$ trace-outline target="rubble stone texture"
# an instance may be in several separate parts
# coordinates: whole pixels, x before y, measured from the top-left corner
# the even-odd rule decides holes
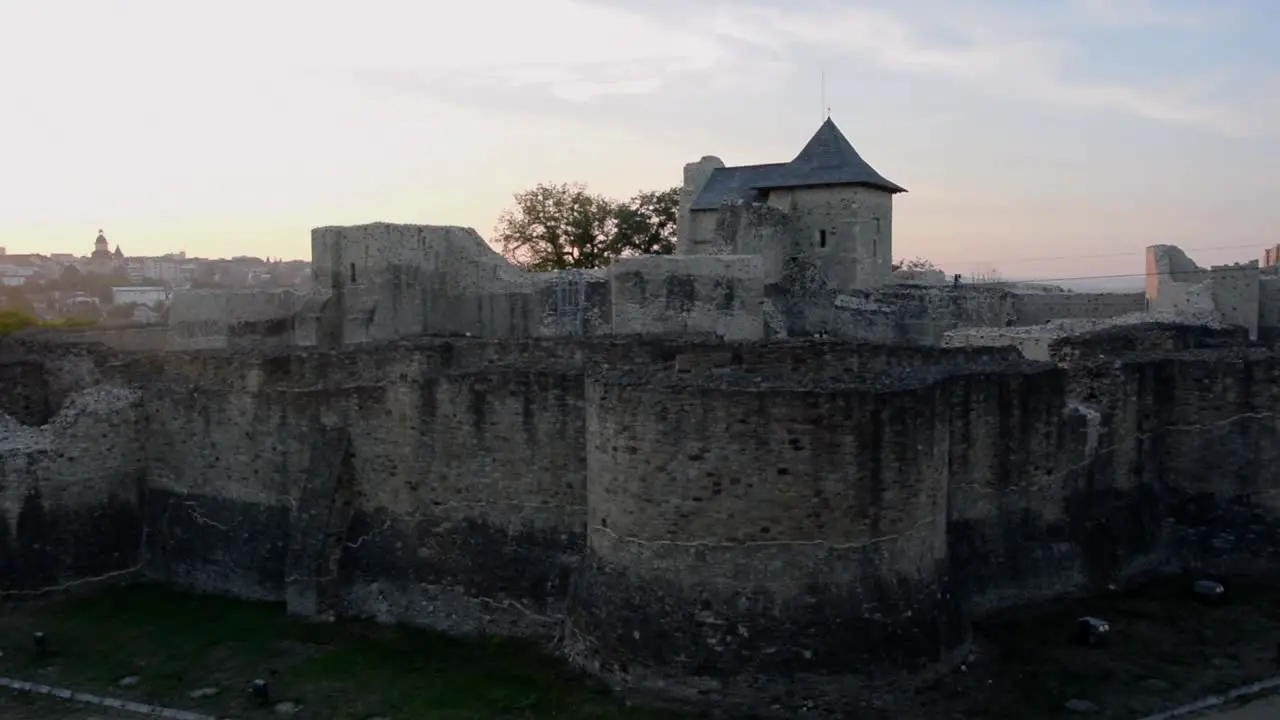
[[[798,697],[822,706],[893,701],[964,656],[975,620],[994,611],[1122,583],[1154,571],[1270,577],[1279,565],[1280,519],[1264,499],[1277,490],[1277,355],[1242,345],[1242,331],[1167,325],[1121,325],[1051,342],[1048,362],[1029,361],[1015,348],[941,348],[800,340],[731,343],[609,337],[579,340],[422,339],[344,348],[122,353],[100,347],[7,340],[0,347],[0,377],[30,381],[0,383],[0,594],[23,594],[126,575],[237,597],[283,601],[299,615],[370,617],[455,631],[559,637],[570,659],[624,689],[694,702],[773,707],[792,717]]]

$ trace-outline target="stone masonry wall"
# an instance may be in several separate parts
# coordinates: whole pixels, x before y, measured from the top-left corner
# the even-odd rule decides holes
[[[294,318],[303,308],[307,296],[292,290],[185,290],[174,293],[170,308],[168,349],[180,350],[237,347],[245,344],[286,346],[295,344]]]
[[[921,411],[941,404],[924,400],[934,389],[902,393],[805,391],[745,374],[735,382],[708,386],[707,377],[673,375],[659,370],[653,373],[622,372],[594,381],[588,389],[588,559],[574,597],[568,648],[573,659],[622,687],[663,688],[663,693],[735,706],[789,692],[824,706],[846,705],[928,673],[964,646],[969,628],[961,622],[946,555],[946,485],[935,480],[947,469],[946,424]],[[790,688],[779,688],[779,678],[793,678]]]
[[[1170,245],[1154,245],[1147,248],[1147,297],[1149,310],[1180,313],[1199,321],[1223,322],[1248,328],[1251,339],[1258,339],[1260,318],[1270,314],[1259,306],[1269,296],[1261,290],[1261,272],[1257,261],[1212,267],[1207,270],[1197,265],[1178,248]]]
[[[1082,319],[1086,320],[1105,319],[1146,310],[1146,293],[1132,293],[1019,293],[1014,296],[1014,312],[1016,325],[1035,325],[1058,319]]]
[[[0,411],[0,597],[37,593],[91,578],[133,573],[140,566],[144,524],[138,508],[146,477],[142,446],[140,402],[136,390],[113,387],[99,387],[74,394],[49,422],[30,426]]]
[[[872,188],[857,186],[838,186],[770,190],[767,203],[792,217],[802,251],[811,256],[822,270],[829,286],[838,291],[878,287],[889,280],[893,258],[892,241],[893,197],[890,193]]]
[[[547,341],[426,340],[335,351],[122,355],[51,345],[42,359],[56,414],[44,427],[0,423],[0,592],[27,591],[141,569],[152,579],[223,594],[285,601],[293,612],[310,616],[353,615],[428,625],[446,630],[548,636],[564,628],[569,658],[622,687],[704,702],[795,712],[796,697],[832,705],[891,702],[964,654],[974,619],[994,611],[1185,569],[1276,580],[1280,518],[1269,498],[1276,496],[1280,362],[1274,353],[1166,327],[1122,329],[1061,342],[1052,350],[1065,367],[1025,361],[1014,348],[947,349],[831,342]],[[31,356],[0,352],[0,366]]]
[[[1015,323],[1014,294],[1001,289],[967,286],[953,287],[885,286],[874,290],[854,291],[838,294],[820,290],[801,291],[815,286],[801,277],[789,281],[790,291],[780,292],[775,302],[784,307],[790,328],[799,335],[821,334],[864,342],[898,343],[902,342],[940,346],[945,333],[956,328],[973,326],[1002,327]]]
[[[1161,328],[1162,335],[1115,356],[1086,351],[1079,374],[1032,363],[909,379],[882,371],[872,378],[796,371],[772,373],[746,365],[708,369],[702,378],[623,369],[594,379],[588,390],[588,555],[570,614],[569,652],[576,661],[619,685],[739,707],[776,701],[784,688],[826,706],[883,701],[951,662],[964,645],[971,620],[991,612],[1127,583],[1154,574],[1191,571],[1274,580],[1280,519],[1267,500],[1280,484],[1275,466],[1277,357],[1237,348],[1150,354],[1187,328]],[[1083,398],[1073,381],[1107,371],[1120,391]],[[1098,349],[1116,346],[1104,335]]]
[[[552,633],[582,541],[586,478],[582,445],[581,350],[570,345],[547,348],[544,357],[512,347],[440,343],[425,348],[337,354],[318,352],[279,356],[172,356],[147,371],[157,376],[143,387],[151,436],[148,449],[152,480],[148,500],[148,572],[155,578],[198,589],[254,598],[288,600],[294,613],[368,616],[462,632],[480,630],[520,634]]]
[[[763,305],[764,280],[759,256],[708,255],[704,256],[649,256],[617,259],[608,269],[611,287],[612,331],[619,335],[695,336],[713,337],[734,341],[760,339],[764,334]]]

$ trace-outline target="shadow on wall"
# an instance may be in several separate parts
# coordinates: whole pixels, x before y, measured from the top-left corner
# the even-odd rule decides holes
[[[618,684],[723,703],[780,704],[791,717],[794,697],[837,706],[876,692],[901,694],[963,655],[975,616],[1158,573],[1197,568],[1208,573],[1273,577],[1280,562],[1280,518],[1250,498],[1280,489],[1274,409],[1280,398],[1280,360],[1259,349],[1179,350],[1197,341],[1165,327],[1154,341],[1113,334],[1074,340],[1066,369],[1025,361],[1010,347],[965,350],[804,342],[708,344],[630,340],[562,341],[421,340],[331,352],[188,354],[110,357],[89,364],[71,401],[44,427],[1,425],[0,588],[31,589],[138,567],[157,580],[224,594],[286,600],[297,614],[365,616],[449,630],[547,636],[562,628],[571,659]],[[84,362],[61,354],[84,349],[61,347],[46,353],[46,370]],[[6,397],[5,408],[31,404]]]

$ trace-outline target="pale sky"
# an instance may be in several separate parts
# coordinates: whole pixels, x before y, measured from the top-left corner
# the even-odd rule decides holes
[[[307,258],[311,226],[386,221],[475,226],[486,238],[512,194],[540,182],[582,182],[615,196],[679,184],[682,164],[712,153],[731,165],[790,160],[823,120],[822,72],[832,117],[875,169],[911,191],[895,199],[895,255],[928,257],[958,273],[993,264],[1007,275],[1049,279],[1142,270],[1142,247],[1159,241],[1180,244],[1203,264],[1249,259],[1280,240],[1280,5],[1271,0],[723,0],[342,0],[0,0],[0,244],[12,252],[89,252],[98,227],[131,256],[182,250],[205,257],[244,254]]]

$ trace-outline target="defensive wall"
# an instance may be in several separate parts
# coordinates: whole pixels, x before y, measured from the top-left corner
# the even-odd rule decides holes
[[[1245,327],[1253,339],[1259,338],[1260,317],[1271,318],[1280,312],[1275,308],[1262,310],[1262,300],[1275,298],[1275,291],[1261,292],[1262,276],[1257,261],[1201,268],[1180,249],[1171,245],[1154,245],[1147,248],[1146,293],[1150,310],[1174,312],[1206,320]]]
[[[607,269],[529,273],[512,266],[470,228],[379,223],[358,226],[318,228],[312,231],[313,294],[284,291],[181,291],[174,294],[167,348],[182,350],[274,345],[333,347],[427,335],[503,339],[592,337],[606,335],[653,337],[697,336],[735,341],[773,337],[829,336],[861,341],[941,344],[944,333],[957,328],[1035,325],[1053,318],[1103,318],[1144,309],[1142,294],[1021,293],[997,287],[890,283],[867,289],[834,290],[828,275],[838,255],[806,254],[786,228],[789,214],[768,206],[727,203],[714,213],[732,243],[691,255],[619,258]]]
[[[1058,364],[1028,361],[1012,348],[947,349],[802,340],[738,343],[630,339],[548,340],[425,339],[342,349],[117,353],[99,347],[3,341],[0,364],[0,594],[26,593],[102,576],[145,578],[214,593],[283,601],[297,614],[363,616],[466,632],[561,636],[563,653],[620,687],[693,702],[778,706],[789,717],[800,698],[822,705],[890,701],[965,653],[975,620],[990,612],[1181,570],[1274,580],[1280,536],[1277,512],[1277,355],[1230,340],[1208,344],[1205,329],[1137,326],[1063,339],[1051,351]]]

